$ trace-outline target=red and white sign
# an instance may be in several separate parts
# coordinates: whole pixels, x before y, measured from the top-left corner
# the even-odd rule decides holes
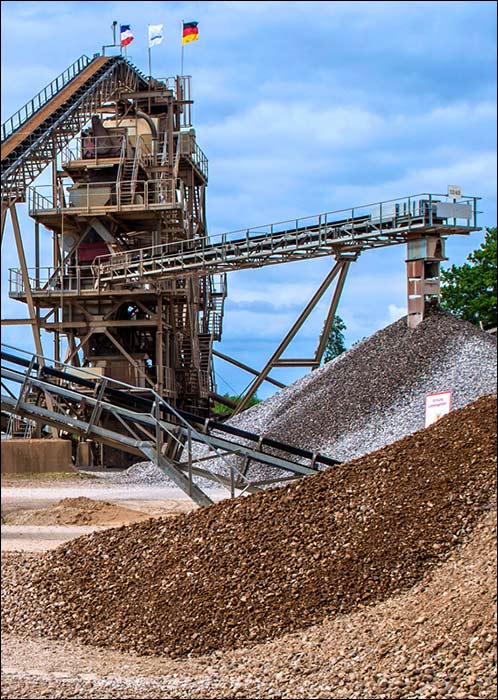
[[[427,395],[425,405],[425,428],[438,421],[443,416],[447,414],[451,411],[452,401],[452,390],[449,391],[436,393]]]

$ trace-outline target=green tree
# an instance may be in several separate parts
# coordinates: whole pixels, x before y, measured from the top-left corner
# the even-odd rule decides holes
[[[344,322],[340,317],[336,315],[329,334],[323,357],[323,363],[326,363],[332,360],[346,350],[344,332],[346,330],[346,326]]]
[[[485,239],[481,246],[467,257],[467,262],[460,266],[452,265],[449,269],[441,271],[441,304],[443,308],[451,312],[458,317],[486,328],[497,326],[497,227],[486,228]]]
[[[231,416],[234,410],[228,406],[223,403],[216,401],[212,408],[213,413],[224,417]],[[256,394],[251,397],[249,402],[247,408],[249,408],[261,402],[261,401]],[[240,396],[232,395],[226,393],[222,395],[228,399],[235,403],[236,403],[240,400]]]

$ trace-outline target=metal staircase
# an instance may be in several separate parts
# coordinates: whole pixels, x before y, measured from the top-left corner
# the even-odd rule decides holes
[[[36,424],[32,420],[23,418],[14,414],[10,414],[8,420],[6,431],[6,437],[12,439],[31,439]]]

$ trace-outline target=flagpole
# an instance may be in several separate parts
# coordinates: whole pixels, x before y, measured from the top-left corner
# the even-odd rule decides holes
[[[151,82],[152,84],[152,80],[151,57],[150,34],[150,26],[148,26],[148,60],[149,72],[148,89],[150,93],[150,91],[152,87]],[[151,99],[149,96],[148,101],[148,108],[150,114],[151,106]]]
[[[183,36],[183,32],[184,20],[182,20],[182,30],[181,35],[182,39],[181,58],[181,68],[180,77],[184,76],[183,75],[184,59],[184,49]]]

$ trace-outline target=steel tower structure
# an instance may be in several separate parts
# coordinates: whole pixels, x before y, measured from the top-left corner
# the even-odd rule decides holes
[[[20,267],[10,270],[10,296],[27,304],[29,319],[11,319],[4,322],[30,324],[40,365],[44,363],[40,337],[41,330],[53,333],[55,365],[91,370],[92,374],[131,386],[137,397],[149,395],[150,390],[177,409],[207,420],[212,400],[218,398],[213,373],[213,356],[220,356],[255,376],[236,408],[240,412],[264,381],[284,386],[269,374],[274,367],[319,367],[350,265],[365,251],[407,243],[407,298],[409,326],[414,327],[422,320],[426,301],[439,295],[439,269],[446,236],[477,231],[477,197],[452,198],[445,195],[422,194],[212,237],[208,235],[206,220],[207,159],[197,144],[191,117],[190,78],[183,76],[164,79],[147,78],[122,56],[81,57],[2,126],[2,233],[10,211]],[[213,344],[221,338],[227,272],[326,256],[335,262],[318,289],[262,369],[258,371],[214,349]],[[333,282],[336,286],[315,353],[309,358],[283,357],[291,341]],[[35,267],[28,266],[15,204],[27,201],[34,224]],[[51,231],[53,264],[46,268],[40,266],[41,226]],[[167,438],[160,451],[173,464],[181,450],[181,441]],[[117,434],[122,416],[109,411],[101,428]],[[108,444],[101,458],[105,464],[121,464],[120,451]],[[32,188],[33,181],[49,165],[52,169],[52,185]],[[45,411],[50,411],[57,394],[44,385]],[[17,402],[6,401],[13,413]],[[60,416],[51,425],[60,427]]]
[[[97,57],[91,62],[82,57],[61,82],[46,89],[47,102],[24,121],[17,114],[3,128],[4,202],[25,199],[27,183],[50,161],[53,167],[52,185],[28,191],[29,212],[35,223],[36,244],[39,251],[40,224],[53,233],[53,266],[42,269],[36,260],[34,277],[19,267],[22,290],[16,297],[27,303],[36,322],[35,335],[44,330],[54,333],[54,358],[93,368],[95,372],[135,385],[138,391],[150,386],[179,408],[208,416],[210,396],[215,395],[211,345],[220,338],[225,289],[224,275],[189,275],[172,280],[142,281],[103,293],[94,283],[90,268],[97,257],[180,241],[188,247],[206,236],[205,193],[208,176],[208,161],[199,147],[191,121],[190,78],[147,80],[122,57]],[[68,340],[64,359],[61,355],[61,338]]]

